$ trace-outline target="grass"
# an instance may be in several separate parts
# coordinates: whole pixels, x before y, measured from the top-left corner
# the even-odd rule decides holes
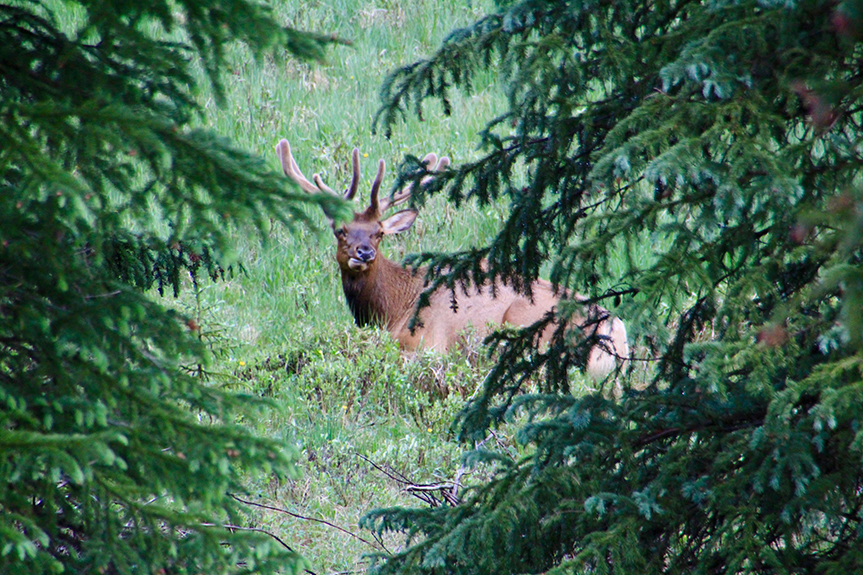
[[[314,213],[319,229],[300,228],[291,232],[274,223],[265,242],[237,231],[236,250],[245,272],[226,281],[203,285],[195,292],[189,290],[172,304],[197,317],[212,349],[214,381],[273,399],[280,407],[267,420],[247,422],[261,432],[300,447],[302,478],[284,484],[271,480],[250,485],[245,497],[254,527],[266,529],[307,557],[314,573],[347,573],[362,570],[365,553],[394,550],[402,541],[376,540],[356,526],[361,516],[372,508],[428,504],[429,493],[411,488],[419,485],[462,486],[482,479],[493,470],[462,470],[458,459],[467,446],[456,443],[450,424],[466,399],[477,390],[492,364],[477,343],[444,355],[425,353],[404,359],[386,332],[356,328],[344,302],[334,252],[334,240],[322,214]],[[377,91],[388,71],[432,53],[449,31],[474,21],[493,7],[491,1],[428,0],[421,2],[350,0],[319,2],[292,0],[275,4],[279,17],[292,26],[352,40],[352,46],[332,48],[327,63],[309,66],[282,55],[254,61],[242,46],[234,46],[225,85],[228,97],[221,106],[206,98],[203,125],[270,160],[274,170],[280,169],[273,148],[281,137],[289,139],[300,167],[308,175],[318,171],[334,189],[348,180],[350,150],[357,145],[364,154],[362,199],[366,199],[378,158],[384,158],[391,174],[407,152],[418,157],[430,151],[448,155],[457,163],[478,158],[476,133],[506,105],[492,72],[476,78],[473,94],[454,97],[451,118],[428,106],[423,122],[409,118],[389,139],[371,134],[371,120],[379,105]],[[440,196],[428,200],[410,233],[388,239],[382,250],[396,262],[419,250],[455,250],[483,244],[494,235],[506,206],[479,207],[471,204],[454,211]],[[517,457],[522,449],[504,431],[486,440]]]
[[[268,530],[306,556],[314,573],[360,572],[366,564],[363,554],[397,549],[402,540],[377,540],[356,526],[363,513],[378,507],[428,504],[418,497],[442,497],[439,492],[416,492],[411,485],[445,485],[450,491],[457,475],[461,486],[480,479],[492,470],[460,470],[460,455],[468,447],[457,443],[450,424],[466,399],[479,387],[491,364],[478,344],[445,355],[422,353],[405,360],[385,331],[356,328],[345,304],[334,256],[334,240],[322,214],[312,213],[320,229],[299,228],[291,232],[274,223],[265,242],[237,232],[236,251],[246,272],[221,283],[203,284],[195,294],[188,290],[175,304],[197,317],[213,348],[213,380],[273,399],[281,407],[265,421],[248,422],[260,432],[300,447],[301,479],[284,483],[269,480],[251,485],[245,496],[252,526]],[[420,156],[432,150],[461,162],[478,157],[475,135],[506,104],[490,73],[478,82],[475,94],[455,98],[452,118],[428,109],[424,123],[411,118],[388,139],[370,134],[379,87],[388,71],[431,53],[451,30],[474,21],[493,4],[434,0],[418,3],[345,0],[334,3],[286,1],[276,6],[281,19],[294,26],[352,40],[352,46],[332,48],[327,63],[308,66],[287,57],[269,57],[257,62],[236,45],[226,82],[227,100],[220,107],[208,98],[203,125],[266,157],[279,170],[273,147],[281,137],[289,139],[298,162],[307,175],[318,171],[334,189],[349,178],[350,151],[355,145],[363,152],[361,198],[366,201],[379,157],[387,161],[390,186],[395,169],[407,153]],[[467,206],[455,212],[442,198],[431,198],[410,233],[388,239],[382,250],[395,261],[422,249],[461,249],[486,242],[493,234],[504,210]],[[488,439],[515,454],[520,450],[505,433]]]
[[[402,358],[396,345],[383,330],[359,329],[347,324],[296,340],[293,345],[267,348],[273,355],[251,362],[234,362],[237,381],[249,391],[274,398],[282,406],[268,421],[254,422],[260,433],[274,435],[301,449],[302,478],[284,484],[273,481],[250,486],[249,505],[256,527],[267,529],[300,550],[311,562],[314,573],[338,573],[362,569],[365,553],[395,549],[401,542],[396,540],[377,541],[356,526],[360,516],[372,508],[424,504],[409,489],[417,485],[443,485],[450,489],[460,468],[459,458],[464,447],[456,443],[450,424],[465,398],[477,388],[490,364],[471,349],[454,352],[448,356],[426,353],[410,359]],[[516,452],[518,448],[504,435],[503,446]],[[469,475],[461,480],[463,485],[487,474]]]

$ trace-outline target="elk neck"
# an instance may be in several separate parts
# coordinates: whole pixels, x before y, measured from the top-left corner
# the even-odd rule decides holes
[[[364,272],[352,273],[342,270],[342,283],[347,302],[357,325],[361,326],[372,325],[380,326],[392,330],[402,317],[413,311],[422,289],[422,269],[415,274],[379,254]]]

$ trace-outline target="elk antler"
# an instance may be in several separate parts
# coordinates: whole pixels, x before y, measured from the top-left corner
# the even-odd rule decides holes
[[[359,150],[355,147],[352,152],[352,178],[350,186],[346,190],[344,196],[345,200],[352,200],[357,192],[360,176],[359,154]]]
[[[391,207],[404,203],[411,197],[414,187],[414,182],[394,193],[390,198],[385,199],[380,202],[379,213],[383,213]],[[450,165],[450,159],[444,156],[439,159],[435,153],[429,153],[423,158],[422,163],[427,171],[434,172],[439,172],[444,170]],[[425,185],[434,177],[430,175],[425,177],[421,180],[420,185]]]
[[[317,172],[312,177],[313,182],[308,180],[303,174],[293,157],[290,145],[286,139],[281,139],[276,146],[276,150],[281,162],[285,174],[301,187],[303,191],[312,194],[324,192],[338,196],[339,194],[327,186]],[[378,166],[378,171],[372,187],[370,201],[370,209],[377,214],[382,214],[391,207],[405,203],[412,195],[414,183],[410,184],[388,198],[379,199],[379,192],[385,172],[385,161],[381,159]],[[355,147],[352,152],[352,181],[343,194],[344,199],[349,200],[353,199],[358,189],[360,177],[359,150]],[[450,163],[450,159],[446,156],[439,158],[435,153],[430,153],[421,161],[428,172],[442,172]],[[424,185],[434,177],[430,175],[421,180],[420,185]]]
[[[318,173],[313,174],[312,178],[315,183],[310,182],[303,174],[297,164],[292,154],[289,142],[285,139],[281,139],[276,147],[276,150],[281,162],[285,175],[292,179],[304,191],[311,194],[325,192],[338,196],[339,194],[327,186]],[[352,200],[358,188],[360,176],[359,163],[359,150],[355,148],[353,151],[353,171],[351,184],[346,190],[343,196],[346,200]]]
[[[299,185],[302,190],[313,195],[324,190],[312,183],[304,176],[293,157],[289,142],[285,139],[281,139],[276,146],[276,150],[282,165],[284,173],[296,183]],[[318,173],[312,177],[319,180]]]
[[[387,206],[383,201],[384,209],[380,209],[381,204],[379,201],[379,192],[385,171],[385,161],[381,158],[379,162],[377,174],[372,186],[370,197],[370,207],[371,211],[377,214],[383,214]]]

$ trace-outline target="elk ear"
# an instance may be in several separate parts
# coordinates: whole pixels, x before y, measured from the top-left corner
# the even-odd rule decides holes
[[[414,209],[407,209],[398,212],[381,222],[384,234],[396,234],[408,230],[414,222],[418,214],[418,211]]]

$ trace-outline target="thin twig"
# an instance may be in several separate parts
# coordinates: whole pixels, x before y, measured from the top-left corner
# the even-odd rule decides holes
[[[357,454],[357,456],[367,462],[373,467],[397,483],[403,486],[405,490],[425,503],[430,506],[435,507],[440,504],[433,495],[418,492],[409,488],[414,485],[406,476],[391,468],[386,469],[372,461],[368,458],[361,454]]]
[[[686,428],[675,427],[663,429],[650,434],[645,435],[633,441],[632,445],[637,449],[641,449],[654,442],[663,440],[670,437],[675,438],[681,435],[692,434],[710,428],[718,429],[721,433],[730,433],[743,429],[747,429],[763,425],[764,421],[764,416],[762,411],[755,411],[750,413],[726,422],[719,421],[725,425],[705,425],[701,424]]]
[[[284,541],[272,532],[259,528],[238,526],[234,525],[228,525],[209,523],[202,523],[201,525],[205,527],[215,527],[224,528],[233,531],[237,531],[258,532],[269,536],[275,540],[289,551],[296,553],[294,549]]]
[[[393,468],[385,469],[365,456],[358,453],[357,456],[365,461],[388,477],[400,483],[407,484],[411,483],[407,477]]]
[[[297,553],[294,549],[279,537],[273,533],[264,529],[249,527],[245,527],[233,525],[223,525],[208,523],[203,523],[200,525],[207,527],[219,527],[234,531],[241,531],[262,533],[270,537],[276,541],[289,551],[293,553]],[[304,569],[305,572],[310,575],[317,575],[316,573],[308,569]]]
[[[301,515],[282,508],[260,503],[245,500],[233,494],[229,494],[230,497],[239,502],[248,505],[277,512],[282,513],[301,520],[316,522],[321,523],[338,530],[372,547],[380,547],[385,553],[390,553],[388,549],[381,543],[375,544],[346,529],[325,520]]]
[[[386,549],[386,547],[383,541],[383,538],[378,532],[374,531],[370,531],[371,535],[382,548]]]
[[[406,476],[395,470],[391,469],[386,469],[372,461],[361,453],[356,455],[365,461],[391,479],[403,486],[404,490],[432,507],[438,507],[441,503],[434,495],[435,492],[439,492],[443,498],[450,504],[454,506],[459,503],[459,499],[456,495],[458,486],[447,483],[423,484],[417,484],[411,481]]]
[[[428,500],[417,493],[433,493],[438,492],[450,505],[455,506],[459,504],[459,499],[452,494],[452,485],[448,483],[439,483],[435,484],[412,484],[405,487],[405,490],[423,500]],[[432,498],[433,503],[429,503],[435,507],[441,504],[436,499]]]

